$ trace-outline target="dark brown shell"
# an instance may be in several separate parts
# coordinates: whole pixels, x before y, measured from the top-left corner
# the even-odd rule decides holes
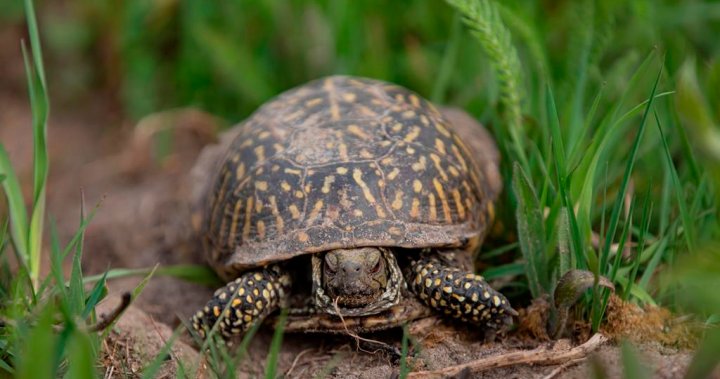
[[[492,212],[493,190],[483,170],[475,162],[447,119],[430,103],[411,91],[393,84],[362,78],[334,76],[314,81],[288,91],[267,103],[241,124],[210,190],[203,224],[206,248],[210,261],[220,272],[230,273],[307,253],[361,246],[395,246],[402,247],[461,246],[483,234]],[[481,161],[490,155],[478,154]]]

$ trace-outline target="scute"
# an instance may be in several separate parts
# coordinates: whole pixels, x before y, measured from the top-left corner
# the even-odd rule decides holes
[[[230,147],[207,200],[204,226],[205,241],[210,261],[219,271],[230,273],[307,253],[360,246],[392,246],[407,247],[460,246],[484,232],[488,216],[489,190],[483,173],[474,162],[446,119],[428,102],[407,89],[380,81],[349,77],[335,76],[318,80],[284,93],[264,105],[245,121]]]

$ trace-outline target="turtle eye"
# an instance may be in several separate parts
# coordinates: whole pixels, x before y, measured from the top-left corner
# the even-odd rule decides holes
[[[331,273],[335,273],[337,270],[337,259],[333,259],[333,257],[326,257],[325,261],[324,259],[325,265],[325,270]],[[332,263],[330,262],[333,261]]]
[[[382,260],[378,259],[377,263],[371,268],[370,273],[376,273],[380,270],[381,266],[381,261]]]

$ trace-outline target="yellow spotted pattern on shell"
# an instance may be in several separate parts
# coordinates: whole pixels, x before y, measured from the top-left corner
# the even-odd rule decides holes
[[[394,246],[412,248],[436,246],[463,246],[469,240],[483,234],[489,219],[490,190],[482,171],[483,162],[475,162],[451,125],[433,105],[413,92],[396,85],[370,79],[334,76],[317,80],[283,93],[263,106],[237,127],[242,128],[228,150],[207,200],[204,224],[205,243],[211,263],[222,272],[230,273],[287,259],[300,254],[360,246]]]

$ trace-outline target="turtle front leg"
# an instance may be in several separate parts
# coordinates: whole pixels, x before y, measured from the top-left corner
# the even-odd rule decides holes
[[[423,253],[419,258],[411,262],[410,270],[407,276],[407,282],[411,290],[423,301],[434,310],[465,322],[486,326],[495,329],[512,322],[512,317],[518,314],[511,306],[505,296],[492,288],[482,277],[471,272],[450,266],[443,262],[438,252],[430,253]]]
[[[236,279],[216,291],[210,301],[192,317],[191,323],[196,332],[204,339],[216,323],[219,323],[216,330],[225,338],[243,334],[257,323],[261,323],[266,317],[286,303],[289,295],[291,282],[290,276],[284,269],[277,265],[246,272]]]

